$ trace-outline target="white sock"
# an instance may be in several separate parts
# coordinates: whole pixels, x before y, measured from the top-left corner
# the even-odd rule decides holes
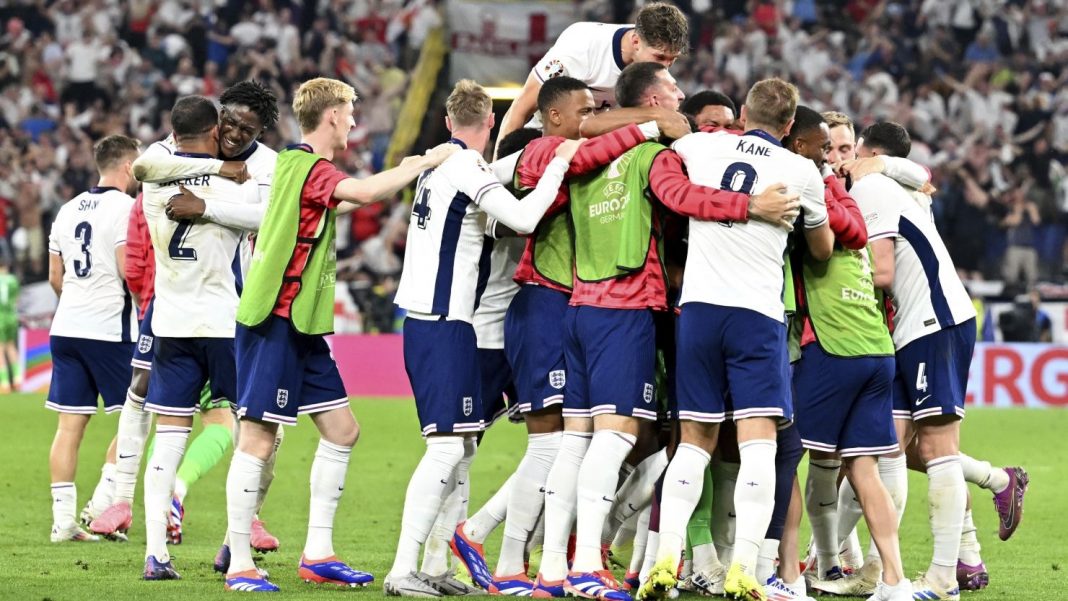
[[[723,569],[723,565],[719,558],[714,544],[705,544],[692,547],[693,560],[693,567],[694,571],[701,571],[707,573],[714,573]]]
[[[934,546],[931,564],[927,574],[942,584],[949,584],[955,581],[955,574],[965,513],[967,491],[958,455],[935,458],[927,463],[929,516]]]
[[[778,549],[781,541],[774,539],[765,539],[762,543],[759,551],[756,572],[756,578],[759,583],[767,583],[775,574],[775,567],[778,556]]]
[[[417,569],[420,548],[426,540],[443,502],[443,494],[464,456],[464,439],[459,436],[436,436],[427,438],[425,454],[416,468],[407,487],[396,557],[390,573],[394,577],[402,577]]]
[[[880,479],[890,495],[896,509],[899,525],[906,507],[908,494],[908,472],[906,456],[902,455],[895,457],[889,457],[885,456],[878,459],[878,467]]]
[[[151,423],[151,414],[143,411],[144,398],[138,396],[128,389],[127,398],[119,417],[116,447],[116,466],[113,502],[125,502],[132,505],[142,455]]]
[[[577,492],[576,548],[572,571],[579,572],[593,572],[603,569],[600,542],[605,521],[614,501],[619,467],[634,446],[637,438],[630,434],[609,430],[595,432],[579,472]]]
[[[159,562],[166,562],[170,560],[166,544],[166,530],[176,472],[183,457],[191,427],[157,425],[156,438],[153,455],[149,459],[146,466],[144,488],[144,496],[146,527],[146,558],[154,555]]]
[[[462,491],[456,486],[456,480],[455,475],[450,481],[443,493],[445,498],[425,543],[423,547],[423,557],[420,572],[432,576],[438,576],[447,572],[450,551],[449,542],[455,530],[461,506]]]
[[[304,557],[309,560],[323,559],[333,556],[332,533],[335,514],[344,486],[352,448],[334,444],[321,439],[313,460],[310,477],[310,494],[308,529]]]
[[[896,457],[882,456],[878,457],[878,467],[880,479],[889,493],[897,514],[898,526],[900,523],[907,503],[908,489],[907,464],[905,454]],[[865,563],[882,561],[873,537],[870,541]]]
[[[709,454],[702,449],[692,444],[682,443],[678,447],[665,472],[661,501],[659,548],[657,554],[657,561],[667,561],[673,565],[677,565],[686,540],[688,522],[701,496],[704,476],[711,458]]]
[[[965,481],[975,484],[996,494],[1005,490],[1010,482],[1009,476],[1003,469],[993,468],[989,462],[977,460],[961,452],[959,457]]]
[[[632,554],[628,568],[628,573],[638,573],[641,569],[649,538],[649,521],[651,516],[652,506],[648,506],[639,513],[635,525],[635,533]]]
[[[277,427],[274,445],[271,454],[264,463],[261,473],[256,502],[256,513],[259,513],[275,476],[275,467],[277,458],[277,454],[284,437],[284,427],[280,425]]]
[[[659,532],[650,529],[648,535],[645,551],[639,574],[639,581],[643,583],[647,581],[652,568],[656,562],[656,558],[659,548]]]
[[[668,465],[668,458],[666,449],[662,449],[640,462],[616,493],[615,502],[602,536],[602,543],[609,544],[621,526],[650,504],[654,493],[656,483]]]
[[[546,581],[560,581],[568,574],[567,553],[568,541],[576,514],[578,474],[584,458],[591,443],[592,435],[588,433],[565,431],[557,457],[546,480],[545,507],[545,538],[540,572]]]
[[[976,566],[982,562],[981,554],[981,547],[977,539],[976,532],[976,527],[974,524],[971,509],[966,509],[962,526],[962,531],[959,552],[959,559],[964,563],[971,566]]]
[[[53,512],[53,526],[60,528],[68,528],[77,524],[75,517],[77,496],[76,487],[73,482],[56,482],[51,484],[51,493],[53,500],[52,510]]]
[[[736,484],[740,467],[739,463],[725,462],[715,459],[712,465],[713,489],[712,521],[711,528],[717,556],[722,563],[729,564],[733,550],[735,533],[736,519],[734,512],[734,497]]]
[[[757,439],[738,444],[741,462],[734,499],[735,511],[737,515],[732,564],[738,564],[745,573],[754,577],[760,548],[764,540],[774,508],[776,440]]]
[[[636,535],[638,519],[644,508],[636,513],[630,516],[619,525],[614,534],[610,543],[610,548],[616,548],[624,546],[629,542],[633,541]]]
[[[818,574],[821,578],[830,570],[839,564],[838,555],[838,528],[836,523],[838,494],[838,476],[841,465],[841,460],[810,460],[805,492],[805,503],[814,539],[814,547],[818,560]]]
[[[524,572],[524,553],[527,541],[538,522],[544,503],[544,492],[546,481],[560,447],[562,436],[562,432],[530,434],[525,455],[516,470],[516,478],[509,497],[506,521],[500,554],[495,572],[497,576],[510,576]]]
[[[258,497],[258,488],[265,462],[254,456],[239,450],[234,450],[226,481],[227,531],[227,537],[231,552],[231,559],[229,571],[230,574],[256,569],[250,547],[251,526],[256,509]]]
[[[105,463],[101,470],[101,477],[97,484],[90,502],[90,508],[94,517],[99,515],[112,504],[114,498],[116,465],[113,463]]]
[[[497,526],[505,520],[509,496],[516,477],[514,472],[490,499],[471,517],[464,524],[464,535],[473,541],[481,544]]]
[[[848,479],[844,478],[841,483],[838,491],[837,524],[837,538],[839,545],[839,552],[845,556],[846,563],[856,568],[861,561],[858,538],[856,531],[856,526],[863,514],[858,498]]]

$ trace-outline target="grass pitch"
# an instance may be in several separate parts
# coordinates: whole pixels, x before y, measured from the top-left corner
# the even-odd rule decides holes
[[[176,582],[141,582],[144,550],[143,491],[139,482],[130,543],[49,544],[51,517],[47,458],[56,423],[55,413],[44,409],[42,395],[13,395],[0,398],[0,595],[0,599],[41,601],[150,599],[154,601],[231,598],[210,566],[225,529],[225,479],[229,456],[191,489],[186,504],[185,543],[170,549],[183,579]],[[259,567],[267,568],[287,599],[381,598],[381,582],[392,563],[406,484],[424,449],[412,402],[360,399],[352,404],[364,431],[354,453],[335,528],[335,546],[339,556],[355,568],[373,572],[378,580],[372,587],[352,590],[306,585],[296,575],[307,519],[309,469],[317,438],[313,425],[303,417],[298,427],[287,429],[274,480],[262,517],[282,542],[280,551],[260,558]],[[970,600],[1068,599],[1068,531],[1063,520],[1067,508],[1068,412],[1052,410],[972,410],[965,421],[963,449],[996,465],[1021,464],[1031,473],[1024,523],[1008,543],[997,540],[997,521],[988,492],[971,486],[976,523],[992,582],[986,591],[964,594]],[[524,428],[500,422],[487,435],[472,468],[472,514],[512,472],[524,449]],[[925,508],[926,482],[921,474],[910,474],[910,500],[901,531],[905,567],[909,576],[926,567],[932,549]],[[79,511],[97,482],[105,448],[117,428],[117,416],[93,418],[84,442],[77,479]],[[501,529],[486,545],[491,564],[495,563]],[[808,540],[806,523],[800,539]]]

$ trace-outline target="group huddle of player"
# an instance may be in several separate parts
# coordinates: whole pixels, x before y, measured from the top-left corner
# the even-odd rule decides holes
[[[663,598],[679,589],[744,599],[805,600],[809,590],[881,600],[957,600],[961,590],[987,586],[965,482],[993,491],[1003,540],[1019,525],[1028,475],[1020,468],[997,469],[958,452],[967,371],[975,339],[975,313],[931,219],[929,172],[909,160],[909,134],[895,123],[875,123],[856,138],[849,118],[800,106],[796,87],[776,78],[755,83],[741,108],[711,90],[685,100],[668,69],[688,43],[688,20],[670,4],[652,3],[640,10],[635,26],[580,23],[570,26],[536,67],[502,122],[493,163],[483,159],[495,123],[490,96],[474,81],[457,82],[445,105],[450,141],[363,181],[347,176],[330,163],[353,127],[354,90],[343,82],[321,78],[302,83],[292,102],[303,140],[276,153],[256,141],[278,116],[274,94],[255,82],[242,82],[223,92],[221,113],[206,97],[182,97],[171,110],[172,136],[140,153],[136,140],[112,135],[95,146],[100,184],[65,205],[52,226],[50,279],[60,299],[50,338],[55,369],[47,406],[61,413],[51,457],[54,542],[125,538],[152,413],[157,415],[154,443],[145,465],[145,580],[178,579],[166,545],[179,543],[187,488],[235,444],[226,484],[228,530],[214,564],[229,591],[278,591],[251,556],[279,546],[256,516],[268,492],[284,426],[307,413],[322,434],[312,465],[308,533],[298,572],[303,580],[361,587],[374,579],[334,556],[332,529],[358,427],[326,340],[333,327],[335,214],[388,198],[417,178],[397,303],[405,312],[403,354],[427,448],[408,485],[394,564],[383,582],[386,595],[436,597],[479,593],[547,598],[570,595],[603,601]],[[467,518],[468,476],[483,431],[506,412],[528,427],[527,448],[514,473],[483,508]],[[933,548],[931,564],[915,582],[904,577],[897,532],[907,496],[907,467],[926,472]],[[78,446],[99,393],[107,411],[122,411],[102,479],[77,523],[74,478]],[[503,522],[503,541],[495,569],[488,568],[481,544]],[[803,568],[797,535],[804,504],[814,536]],[[873,539],[862,557],[854,528],[863,514]],[[803,496],[795,473],[805,449],[811,458]],[[208,427],[186,448],[197,407]],[[627,570],[622,584],[611,573],[613,563]]]

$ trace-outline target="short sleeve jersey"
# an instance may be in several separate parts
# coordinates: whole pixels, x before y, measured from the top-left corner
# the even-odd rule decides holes
[[[555,43],[531,71],[543,83],[551,78],[565,75],[577,79],[590,86],[597,108],[616,107],[615,86],[624,65],[622,55],[622,38],[634,26],[588,22],[581,22],[570,25],[562,32]]]
[[[699,302],[721,306],[751,309],[780,322],[784,321],[784,256],[788,235],[786,230],[775,225],[755,220],[744,222],[719,222],[690,219],[689,246],[680,303]],[[800,194],[805,228],[819,227],[828,220],[823,181],[813,162],[783,148],[780,142],[763,131],[755,130],[742,135],[721,131],[713,133],[700,132],[687,135],[675,142],[673,148],[683,160],[692,181],[705,186],[759,195],[769,185],[782,181],[790,192]]]
[[[51,335],[104,341],[131,342],[136,328],[136,317],[131,297],[124,283],[124,276],[118,272],[116,249],[126,244],[128,218],[135,199],[116,189],[95,187],[64,204],[57,215],[49,236],[49,252],[60,257],[64,266],[63,289],[50,331]]]
[[[974,318],[977,313],[957,273],[947,250],[935,226],[928,203],[920,203],[896,182],[880,173],[866,176],[854,184],[850,191],[864,215],[868,231],[869,242],[890,238],[894,241],[894,277],[891,289],[895,311],[893,337],[896,349],[900,349],[916,339]]]

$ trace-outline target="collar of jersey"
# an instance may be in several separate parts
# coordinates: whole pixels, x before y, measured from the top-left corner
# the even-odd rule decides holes
[[[285,150],[302,150],[310,153],[314,152],[313,148],[309,144],[301,142],[302,143],[298,143],[290,144],[285,147]]]
[[[211,154],[203,153],[196,153],[178,152],[173,153],[175,156],[191,158],[205,158],[212,159],[217,158]]]
[[[235,161],[245,161],[256,151],[258,147],[258,141],[253,141],[251,145],[245,151],[234,157],[226,160]]]
[[[762,129],[754,129],[746,132],[742,135],[749,136],[755,136],[761,138],[770,143],[776,146],[782,147],[781,141]]]
[[[613,57],[617,66],[622,71],[626,66],[623,61],[622,48],[622,40],[624,35],[633,29],[633,27],[620,27],[614,34],[612,43]]]
[[[450,138],[449,143],[458,144],[461,148],[466,149],[468,148],[466,144],[461,140],[456,138]]]
[[[89,194],[102,194],[109,191],[118,191],[118,187],[108,186],[94,186],[89,189]]]

